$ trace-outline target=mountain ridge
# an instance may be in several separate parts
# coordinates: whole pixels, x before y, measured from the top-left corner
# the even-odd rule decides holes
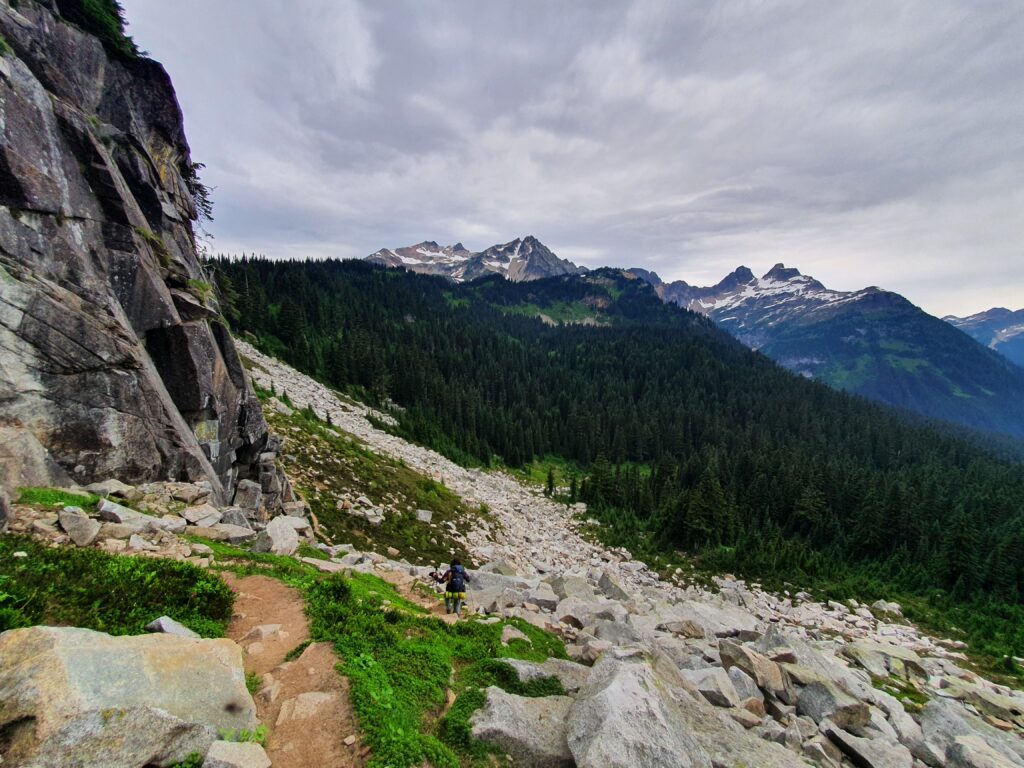
[[[985,346],[998,352],[1019,366],[1024,367],[1024,309],[1014,311],[1003,307],[997,307],[965,317],[947,315],[942,319],[966,333]]]
[[[402,268],[422,274],[445,276],[456,282],[466,282],[492,274],[499,274],[513,282],[523,282],[561,275],[585,273],[587,270],[557,256],[532,234],[501,244],[493,245],[480,252],[469,252],[460,242],[449,246],[440,246],[434,241],[424,241],[416,245],[393,249],[380,249],[363,260],[389,267]]]
[[[683,281],[667,283],[646,269],[633,272],[650,283],[664,300],[707,316],[752,349],[757,349],[796,373],[821,380],[837,388],[918,413],[972,427],[1024,437],[1024,374],[1007,359],[964,333],[953,333],[954,325],[931,316],[898,293],[872,286],[855,291],[838,291],[780,262],[758,279],[748,267],[740,267],[713,286],[693,286]]]

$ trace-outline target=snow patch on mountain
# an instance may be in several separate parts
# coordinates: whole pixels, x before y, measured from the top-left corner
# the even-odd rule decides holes
[[[382,249],[367,257],[367,261],[390,267],[402,267],[418,273],[445,276],[457,282],[469,281],[492,274],[498,274],[514,282],[519,282],[571,274],[582,274],[587,270],[557,256],[532,235],[506,243],[494,245],[481,252],[470,252],[460,243],[443,247],[432,241],[397,249]]]

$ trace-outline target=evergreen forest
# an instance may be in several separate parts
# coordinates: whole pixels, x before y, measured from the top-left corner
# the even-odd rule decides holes
[[[467,464],[519,467],[539,459],[559,468],[557,482],[568,500],[584,500],[616,542],[646,553],[684,553],[711,568],[731,570],[772,584],[816,587],[844,596],[901,597],[918,616],[945,631],[959,630],[989,654],[1024,655],[1024,465],[955,433],[793,375],[697,315],[662,302],[648,285],[616,270],[516,284],[494,276],[464,285],[353,261],[286,262],[255,258],[211,261],[229,323],[256,338],[258,346],[339,390],[393,410],[400,434]]]

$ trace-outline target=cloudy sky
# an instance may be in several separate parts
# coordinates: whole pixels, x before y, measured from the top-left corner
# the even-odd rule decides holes
[[[214,249],[223,252],[257,251],[274,257],[357,256],[426,239],[478,248],[533,233],[559,255],[586,265],[644,266],[668,278],[709,285],[742,263],[761,273],[780,260],[843,290],[875,284],[898,291],[934,314],[973,312],[997,305],[1024,307],[1024,5],[1018,0],[717,1],[419,0],[249,0],[123,0],[137,43],[166,65],[179,91],[194,157],[208,166],[204,179],[215,188]]]

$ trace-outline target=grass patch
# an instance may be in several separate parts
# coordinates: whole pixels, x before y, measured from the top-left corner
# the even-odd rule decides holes
[[[211,568],[232,572],[239,576],[262,575],[278,579],[291,586],[302,588],[314,580],[319,572],[314,568],[291,557],[266,553],[254,553],[226,543],[203,538],[192,534],[184,534],[182,538],[194,542],[204,544],[212,550],[215,560]]]
[[[13,50],[7,42],[3,35],[0,35],[0,57],[4,57],[13,55]]]
[[[875,688],[891,695],[899,700],[907,711],[913,713],[921,711],[930,699],[910,683],[896,677],[892,676],[887,678],[872,678],[872,683]]]
[[[95,510],[100,501],[100,497],[92,494],[80,494],[52,488],[27,487],[19,489],[18,496],[16,503],[26,505],[55,507],[76,506],[90,512]]]
[[[82,627],[117,635],[141,634],[146,624],[165,614],[206,637],[221,637],[231,616],[234,597],[227,585],[216,575],[190,564],[167,560],[113,555],[94,549],[48,548],[28,536],[0,536],[0,630],[43,624]],[[17,550],[26,553],[26,557],[12,557]]]
[[[186,281],[190,291],[205,305],[212,299],[214,291],[212,286],[208,283],[202,280],[194,279],[191,278]]]
[[[359,573],[350,579],[331,577],[313,584],[306,593],[313,640],[332,642],[342,661],[338,669],[350,679],[352,703],[374,756],[369,765],[376,768],[420,765],[425,761],[438,768],[486,764],[487,749],[469,738],[468,718],[483,702],[482,688],[494,684],[525,695],[547,695],[563,691],[557,681],[547,680],[521,685],[510,667],[496,660],[503,656],[517,656],[539,661],[552,655],[564,657],[564,647],[554,638],[521,621],[514,624],[532,640],[505,647],[500,642],[503,623],[486,624],[471,619],[448,625],[407,602],[385,581]],[[444,707],[449,686],[457,697],[452,709],[435,723]]]
[[[308,558],[322,560],[330,560],[330,556],[324,551],[305,542],[299,544],[297,552],[297,557],[304,558]]]
[[[262,685],[262,676],[255,672],[247,672],[245,677],[247,690],[249,691],[250,695],[255,695],[259,690]]]
[[[134,227],[135,231],[144,241],[150,245],[156,256],[161,266],[166,269],[170,267],[172,262],[172,258],[170,253],[161,237],[150,230],[142,227]]]

